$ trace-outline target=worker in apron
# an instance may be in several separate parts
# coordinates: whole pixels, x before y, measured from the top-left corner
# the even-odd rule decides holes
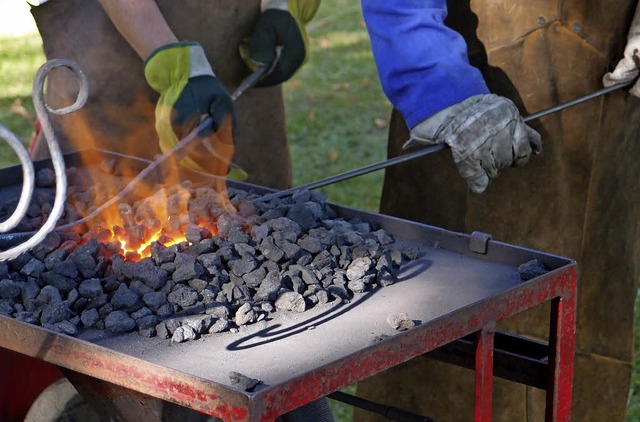
[[[386,169],[381,206],[383,213],[466,233],[477,230],[491,234],[494,239],[574,258],[579,264],[576,347],[572,421],[624,421],[632,371],[634,305],[640,268],[640,196],[637,191],[640,178],[640,119],[639,86],[628,92],[615,92],[529,123],[541,135],[542,145],[535,143],[535,135],[526,137],[514,110],[494,112],[501,101],[487,92],[510,99],[523,116],[590,93],[606,85],[636,78],[640,56],[640,18],[635,14],[636,0],[601,0],[590,2],[493,0],[451,1],[447,15],[446,1],[421,2],[363,0],[363,10],[382,84],[395,107],[390,124],[388,151],[390,158],[411,151],[412,146],[446,142],[452,149]],[[474,418],[474,372],[420,357],[359,383],[359,396],[432,417],[438,421],[468,421]],[[499,379],[494,380],[493,421],[538,421],[544,419],[544,391]],[[545,340],[549,329],[548,305],[499,324],[498,329]],[[383,420],[363,411],[357,411],[355,421]],[[534,152],[526,166],[521,166],[528,153],[525,139]],[[450,28],[463,36],[468,50]],[[465,69],[466,52],[473,67]],[[475,69],[481,72],[485,90]]]
[[[216,156],[233,154],[233,163],[248,174],[247,182],[278,188],[291,187],[292,176],[280,82],[287,80],[308,57],[308,44],[304,27],[317,11],[319,0],[304,1],[252,0],[239,2],[231,0],[179,2],[146,0],[142,2],[110,1],[57,0],[44,2],[31,10],[42,38],[46,57],[74,60],[89,79],[89,99],[80,111],[55,118],[53,123],[63,151],[97,148],[150,159],[172,147],[200,122],[201,116],[210,116],[213,120],[210,128],[200,133],[204,142],[181,163],[188,167],[215,173],[223,172]],[[71,72],[56,70],[49,74],[46,101],[56,109],[75,102],[78,84]],[[259,84],[262,88],[246,91],[234,104],[228,95],[260,64],[273,65]],[[48,156],[47,146],[40,134],[31,147],[35,159]],[[229,130],[233,130],[234,145],[228,146]]]
[[[292,76],[308,57],[308,44],[305,27],[317,10],[320,1],[233,0],[176,2],[169,0],[149,0],[132,2],[128,0],[59,0],[39,2],[31,9],[43,41],[45,54],[48,59],[69,59],[77,63],[89,80],[89,100],[80,111],[52,119],[64,152],[93,147],[150,159],[169,150],[208,117],[212,124],[198,132],[200,144],[179,164],[189,168],[225,175],[230,164],[219,158],[225,155],[248,173],[248,182],[283,189],[291,186],[291,166],[286,134],[282,93],[280,84]],[[67,381],[59,381],[46,389],[29,411],[26,421],[61,418],[100,419]],[[55,70],[48,75],[46,99],[51,108],[62,108],[76,101],[78,84],[71,72]],[[326,400],[318,400],[282,416],[282,421],[333,421]],[[234,104],[229,94],[243,79],[260,66],[267,66],[267,72],[259,82],[260,89],[247,90]],[[166,402],[162,414],[163,420],[215,420]],[[33,158],[47,157],[46,143],[39,134],[31,148]]]

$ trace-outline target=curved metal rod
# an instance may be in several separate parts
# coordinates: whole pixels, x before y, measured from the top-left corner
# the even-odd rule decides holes
[[[16,227],[26,214],[28,208],[34,191],[35,177],[34,167],[28,152],[22,143],[16,135],[4,126],[0,125],[0,137],[4,139],[12,148],[20,160],[23,172],[23,184],[20,198],[15,210],[9,218],[0,224],[0,233],[4,233]]]
[[[62,215],[66,198],[67,180],[64,159],[58,143],[49,117],[48,112],[59,115],[70,113],[79,109],[84,105],[88,97],[88,80],[77,64],[68,60],[55,59],[47,62],[39,68],[34,79],[32,95],[34,100],[34,104],[50,153],[56,178],[56,191],[53,208],[45,223],[30,239],[23,243],[0,253],[0,261],[14,259],[22,253],[29,250],[41,242],[55,227],[56,222]],[[79,93],[75,102],[70,106],[59,109],[53,109],[44,101],[44,87],[47,74],[52,70],[59,67],[69,68],[79,78]]]

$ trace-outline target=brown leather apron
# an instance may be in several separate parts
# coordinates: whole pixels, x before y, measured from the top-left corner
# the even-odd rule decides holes
[[[95,147],[142,157],[150,158],[159,153],[158,140],[154,127],[154,109],[157,95],[144,80],[142,61],[117,31],[96,0],[55,0],[31,9],[42,38],[46,57],[75,60],[89,78],[90,90],[88,102],[80,112],[53,118],[64,151]],[[202,44],[216,74],[229,91],[233,91],[249,71],[238,55],[238,46],[242,38],[249,35],[260,12],[260,0],[218,0],[214,1],[198,0],[175,1],[159,0],[158,5],[179,40],[195,40]],[[258,88],[247,91],[236,102],[238,125],[235,138],[236,152],[233,161],[249,173],[248,182],[285,189],[291,185],[291,170],[284,115],[284,107],[280,86],[269,88]],[[48,79],[47,98],[50,104],[57,107],[71,104],[75,100],[77,84],[67,70],[55,70]],[[39,158],[47,155],[46,142],[38,142],[34,157]]]
[[[577,259],[580,267],[574,389],[572,421],[624,421],[627,402],[633,352],[633,313],[640,267],[640,165],[640,101],[620,91],[549,116],[531,124],[542,134],[543,155],[533,157],[525,168],[506,169],[482,196],[470,193],[454,167],[450,153],[444,152],[392,168],[385,175],[381,212],[465,233],[480,230],[491,234],[495,239]],[[637,2],[633,0],[545,0],[536,2],[513,0],[456,0],[449,3],[449,24],[467,38],[472,63],[481,69],[491,90],[514,100],[524,116],[602,88],[601,76],[618,61],[625,45],[626,33]],[[473,419],[473,372],[420,357],[358,385],[359,395],[433,417],[437,421],[467,421]],[[493,409],[495,421],[536,421],[544,419],[544,392],[496,378]],[[546,340],[548,333],[549,307],[545,307],[502,324],[501,329]],[[389,138],[389,156],[399,155],[408,133],[400,114],[394,111]],[[365,412],[357,412],[356,421],[379,420]]]

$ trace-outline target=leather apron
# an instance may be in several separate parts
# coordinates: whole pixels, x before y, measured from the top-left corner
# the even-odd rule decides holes
[[[449,152],[443,152],[388,169],[385,177],[381,212],[465,233],[477,230],[492,234],[494,239],[577,259],[579,267],[579,281],[576,349],[572,421],[624,421],[632,369],[634,304],[640,270],[640,195],[637,190],[640,177],[640,100],[619,91],[548,116],[530,124],[542,134],[543,151],[522,168],[505,169],[481,196],[470,192],[458,174]],[[524,116],[600,89],[602,76],[618,62],[625,46],[627,31],[637,0],[542,0],[537,2],[514,0],[450,0],[448,24],[466,36],[472,64],[481,69],[492,92],[512,98]],[[432,417],[438,421],[468,421],[473,419],[474,372],[424,358],[418,358],[359,384],[358,395]],[[544,421],[544,391],[494,378],[493,421]],[[544,306],[500,324],[498,329],[544,340],[548,339],[549,307]],[[401,148],[409,133],[400,114],[393,112],[388,149],[389,157],[402,154]],[[355,421],[384,420],[357,410]]]
[[[158,95],[146,83],[143,73],[143,62],[117,31],[96,0],[55,0],[31,9],[42,38],[45,54],[48,59],[71,59],[78,63],[89,79],[90,90],[88,102],[82,110],[63,116],[51,116],[64,151],[94,147],[150,159],[159,153],[158,138],[154,128],[154,110]],[[260,0],[218,0],[214,1],[196,0],[175,1],[159,0],[157,4],[179,40],[195,40],[202,44],[214,71],[230,93],[250,71],[238,55],[238,47],[242,38],[249,35],[260,13]],[[236,151],[233,161],[250,174],[247,182],[279,188],[286,188],[291,186],[291,169],[284,114],[281,86],[268,88],[257,88],[246,91],[235,103],[238,125],[235,134]],[[58,68],[48,76],[46,99],[54,108],[69,105],[76,99],[77,83],[70,71]],[[48,155],[46,142],[42,139],[37,142],[33,157],[42,158]]]

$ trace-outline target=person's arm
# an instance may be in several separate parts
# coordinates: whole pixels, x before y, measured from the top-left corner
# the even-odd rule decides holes
[[[142,59],[146,60],[153,51],[164,45],[177,42],[178,40],[164,18],[154,0],[98,0],[116,28]]]
[[[411,134],[409,145],[414,142],[426,144],[445,143],[450,147],[460,175],[465,178],[472,192],[481,193],[486,189],[491,179],[497,177],[501,168],[526,164],[532,152],[540,153],[540,135],[525,124],[516,106],[508,99],[490,93],[479,70],[469,64],[466,44],[461,35],[444,25],[447,14],[447,0],[362,0],[362,7],[381,83],[386,94],[392,103],[403,115]]]

